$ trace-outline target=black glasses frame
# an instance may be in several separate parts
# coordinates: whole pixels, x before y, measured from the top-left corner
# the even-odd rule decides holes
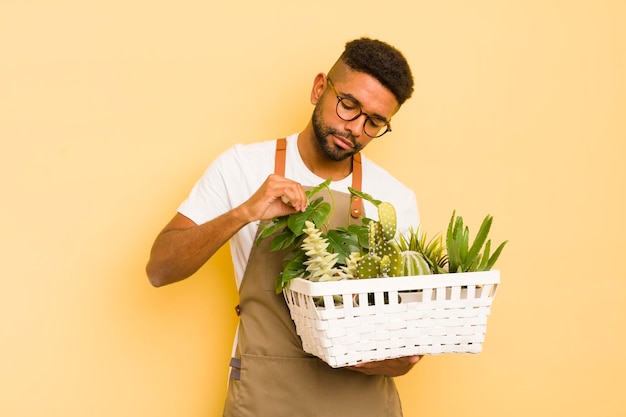
[[[368,137],[373,138],[378,138],[382,136],[387,133],[392,131],[390,124],[390,122],[380,118],[381,117],[374,117],[362,111],[360,104],[350,98],[340,96],[336,90],[332,81],[328,76],[327,78],[328,84],[332,89],[337,99],[336,112],[337,116],[342,120],[347,121],[353,121],[364,115],[367,117],[363,126],[363,131]],[[359,113],[355,116],[353,118],[347,119],[341,116],[339,110],[340,105],[344,100],[348,100],[354,104],[348,107],[355,107],[355,109],[358,109]],[[384,121],[385,125],[385,130],[378,134],[374,136],[367,133],[366,128],[368,121],[374,124],[374,120],[379,120]]]

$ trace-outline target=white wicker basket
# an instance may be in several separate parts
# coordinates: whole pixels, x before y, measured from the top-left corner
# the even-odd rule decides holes
[[[313,282],[299,278],[292,280],[283,292],[305,351],[319,357],[332,367],[341,367],[367,362],[413,355],[452,353],[480,353],[486,332],[487,319],[500,279],[499,270],[482,272],[463,273],[326,282]]]

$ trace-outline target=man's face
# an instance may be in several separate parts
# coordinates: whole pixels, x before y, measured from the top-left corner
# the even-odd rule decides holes
[[[374,78],[364,73],[350,72],[346,75],[332,80],[337,95],[326,81],[327,86],[316,105],[312,118],[313,129],[319,148],[325,156],[334,161],[341,161],[350,157],[364,148],[372,139],[363,132],[363,128],[366,118],[365,113],[353,121],[345,121],[338,117],[336,110],[338,101],[337,96],[350,98],[360,104],[362,112],[372,115],[377,115],[387,120],[397,111],[399,107],[394,95]]]

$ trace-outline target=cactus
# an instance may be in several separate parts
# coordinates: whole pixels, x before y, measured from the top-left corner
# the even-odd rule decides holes
[[[397,221],[395,208],[391,203],[387,202],[382,202],[377,206],[380,224],[382,225],[382,230],[384,237],[386,241],[392,240],[396,234],[396,225]]]
[[[369,238],[369,253],[373,255],[378,255],[378,250],[380,249],[379,245],[383,240],[383,236],[382,225],[378,222],[372,221],[368,224]]]
[[[423,255],[418,252],[414,251],[401,251],[402,265],[402,276],[428,275],[432,273],[430,266],[426,260]]]
[[[380,263],[380,276],[385,277],[389,276],[389,273],[391,269],[391,262],[390,257],[386,255],[381,258]]]
[[[403,276],[403,262],[401,252],[398,246],[394,240],[397,227],[396,225],[397,221],[395,209],[391,203],[385,202],[379,202],[377,207],[378,209],[379,221],[370,221],[368,225],[369,231],[369,253],[360,259],[357,269],[358,278],[369,278]]]
[[[362,256],[357,265],[357,272],[358,278],[378,278],[381,274],[380,267],[381,259],[380,257],[371,253]]]

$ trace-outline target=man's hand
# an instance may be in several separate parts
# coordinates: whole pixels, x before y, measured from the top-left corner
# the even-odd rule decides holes
[[[246,213],[249,222],[260,220],[265,220],[305,210],[308,204],[307,198],[304,190],[300,184],[275,174],[268,175],[268,177],[257,191],[244,203],[238,208]]]
[[[409,356],[395,359],[390,359],[379,361],[358,364],[354,366],[346,367],[348,369],[366,374],[367,375],[383,375],[393,377],[404,375],[410,371],[413,367],[423,356]]]
[[[249,223],[259,220],[264,220],[305,210],[308,202],[304,190],[300,184],[277,175],[271,174],[261,186],[246,202],[206,223],[199,225],[178,212],[156,238],[152,248],[146,271],[151,283],[156,287],[179,281],[195,273],[221,247],[236,233]]]

